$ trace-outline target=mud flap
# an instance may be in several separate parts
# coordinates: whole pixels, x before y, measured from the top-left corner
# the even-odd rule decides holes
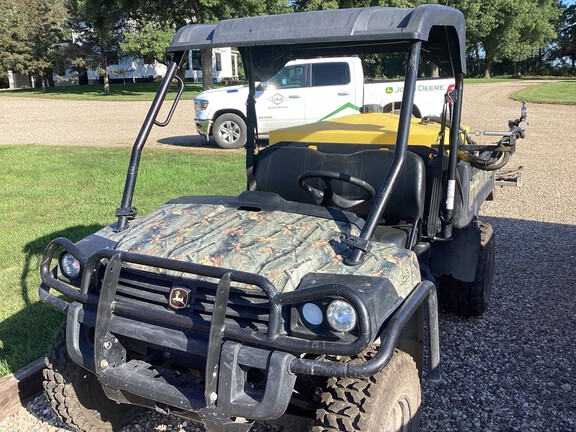
[[[435,277],[439,277],[443,275],[451,275],[456,279],[466,282],[471,282],[475,279],[477,265],[480,251],[481,235],[480,231],[476,223],[472,222],[466,228],[453,230],[453,236],[452,240],[446,241],[437,241],[432,244],[431,261],[431,269],[432,273]]]

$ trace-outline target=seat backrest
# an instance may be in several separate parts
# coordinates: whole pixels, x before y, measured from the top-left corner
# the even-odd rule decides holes
[[[266,148],[258,154],[255,167],[256,190],[276,193],[287,200],[311,204],[315,203],[310,194],[298,185],[298,178],[302,173],[312,170],[330,170],[357,177],[369,183],[378,191],[384,182],[394,160],[394,152],[383,150],[365,150],[349,154],[324,153],[307,147],[271,146]],[[405,165],[391,194],[390,200],[383,216],[387,224],[402,221],[412,221],[422,217],[424,206],[426,186],[426,176],[423,159],[408,151]],[[356,196],[360,195],[357,187],[344,182],[334,181],[333,186],[335,192],[344,196]],[[348,210],[364,218],[368,215],[374,200],[370,200]],[[314,187],[322,189],[320,182],[311,179],[306,182]]]

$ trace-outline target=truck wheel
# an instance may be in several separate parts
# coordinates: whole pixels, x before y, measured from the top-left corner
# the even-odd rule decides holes
[[[311,432],[320,432],[324,431],[333,432],[345,431],[382,432],[417,432],[420,427],[420,418],[421,390],[418,370],[411,356],[404,352],[397,350],[385,368],[372,377],[362,379],[342,378],[330,378],[321,399],[322,407],[316,411],[316,423]]]
[[[485,222],[478,221],[477,225],[480,232],[480,248],[475,277],[472,282],[467,282],[459,280],[450,275],[444,275],[439,278],[439,301],[447,311],[464,316],[480,316],[487,310],[491,294],[494,269],[494,260],[495,237],[493,229],[491,225]]]
[[[128,423],[142,411],[140,407],[129,405],[119,404],[107,398],[96,376],[72,362],[68,356],[66,345],[65,326],[56,335],[45,361],[43,386],[49,402],[53,410],[64,423],[76,430],[90,432],[101,432],[115,430]]]
[[[228,149],[234,149],[239,148],[245,145],[247,138],[247,128],[243,119],[239,115],[228,113],[230,114],[224,114],[218,117],[214,122],[212,130],[212,133],[216,142],[221,148]]]

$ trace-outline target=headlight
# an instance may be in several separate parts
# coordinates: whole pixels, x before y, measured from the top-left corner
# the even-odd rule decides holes
[[[307,303],[302,306],[301,312],[304,319],[310,324],[316,326],[321,324],[323,320],[323,313],[320,307],[313,303]]]
[[[71,253],[67,253],[62,256],[61,261],[61,267],[64,274],[70,278],[76,278],[79,276],[81,267],[79,262]]]
[[[333,300],[328,306],[326,310],[326,317],[328,322],[333,329],[340,332],[349,332],[356,326],[357,320],[357,315],[355,310],[352,305],[345,301],[341,300]]]
[[[196,112],[197,111],[201,111],[207,109],[209,102],[206,100],[199,99],[195,99],[194,102]]]

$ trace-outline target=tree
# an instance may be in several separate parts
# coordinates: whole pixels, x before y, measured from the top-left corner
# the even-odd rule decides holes
[[[288,12],[292,10],[289,0],[229,0],[225,2],[216,0],[184,0],[177,2],[170,0],[160,0],[153,2],[142,0],[124,0],[123,9],[128,11],[128,15],[131,19],[142,22],[146,21],[156,23],[161,29],[176,29],[191,23],[211,23],[223,19],[272,13]],[[212,88],[212,50],[202,50],[202,73],[204,89]]]
[[[0,0],[0,6],[4,12],[0,20],[0,69],[4,74],[8,69],[25,75],[36,76],[40,78],[43,86],[47,85],[52,76],[53,61],[51,57],[55,44],[61,40],[63,33],[62,25],[65,15],[63,8],[54,0]]]
[[[557,0],[455,0],[447,3],[461,10],[466,17],[467,29],[467,43],[469,52],[472,52],[475,59],[480,62],[485,77],[491,77],[491,69],[494,63],[506,60],[517,62],[527,59],[535,52],[556,37],[555,24],[560,12]]]
[[[109,0],[66,0],[66,5],[72,17],[71,24],[77,38],[75,49],[79,55],[72,61],[79,69],[84,67],[99,70],[103,77],[105,94],[110,91],[109,78],[107,71],[108,65],[116,62],[119,49],[119,40],[123,23],[124,13],[117,1]]]
[[[569,6],[565,6],[561,18],[558,33],[558,38],[555,45],[550,52],[549,58],[554,61],[569,62],[571,66],[571,73],[576,75],[576,3]]]
[[[142,57],[146,63],[152,63],[156,61],[163,64],[168,64],[168,59],[166,53],[166,49],[175,33],[174,29],[163,27],[161,25],[148,21],[143,24],[135,23],[127,30],[123,34],[123,41],[120,42],[120,48],[122,52],[135,57]]]

